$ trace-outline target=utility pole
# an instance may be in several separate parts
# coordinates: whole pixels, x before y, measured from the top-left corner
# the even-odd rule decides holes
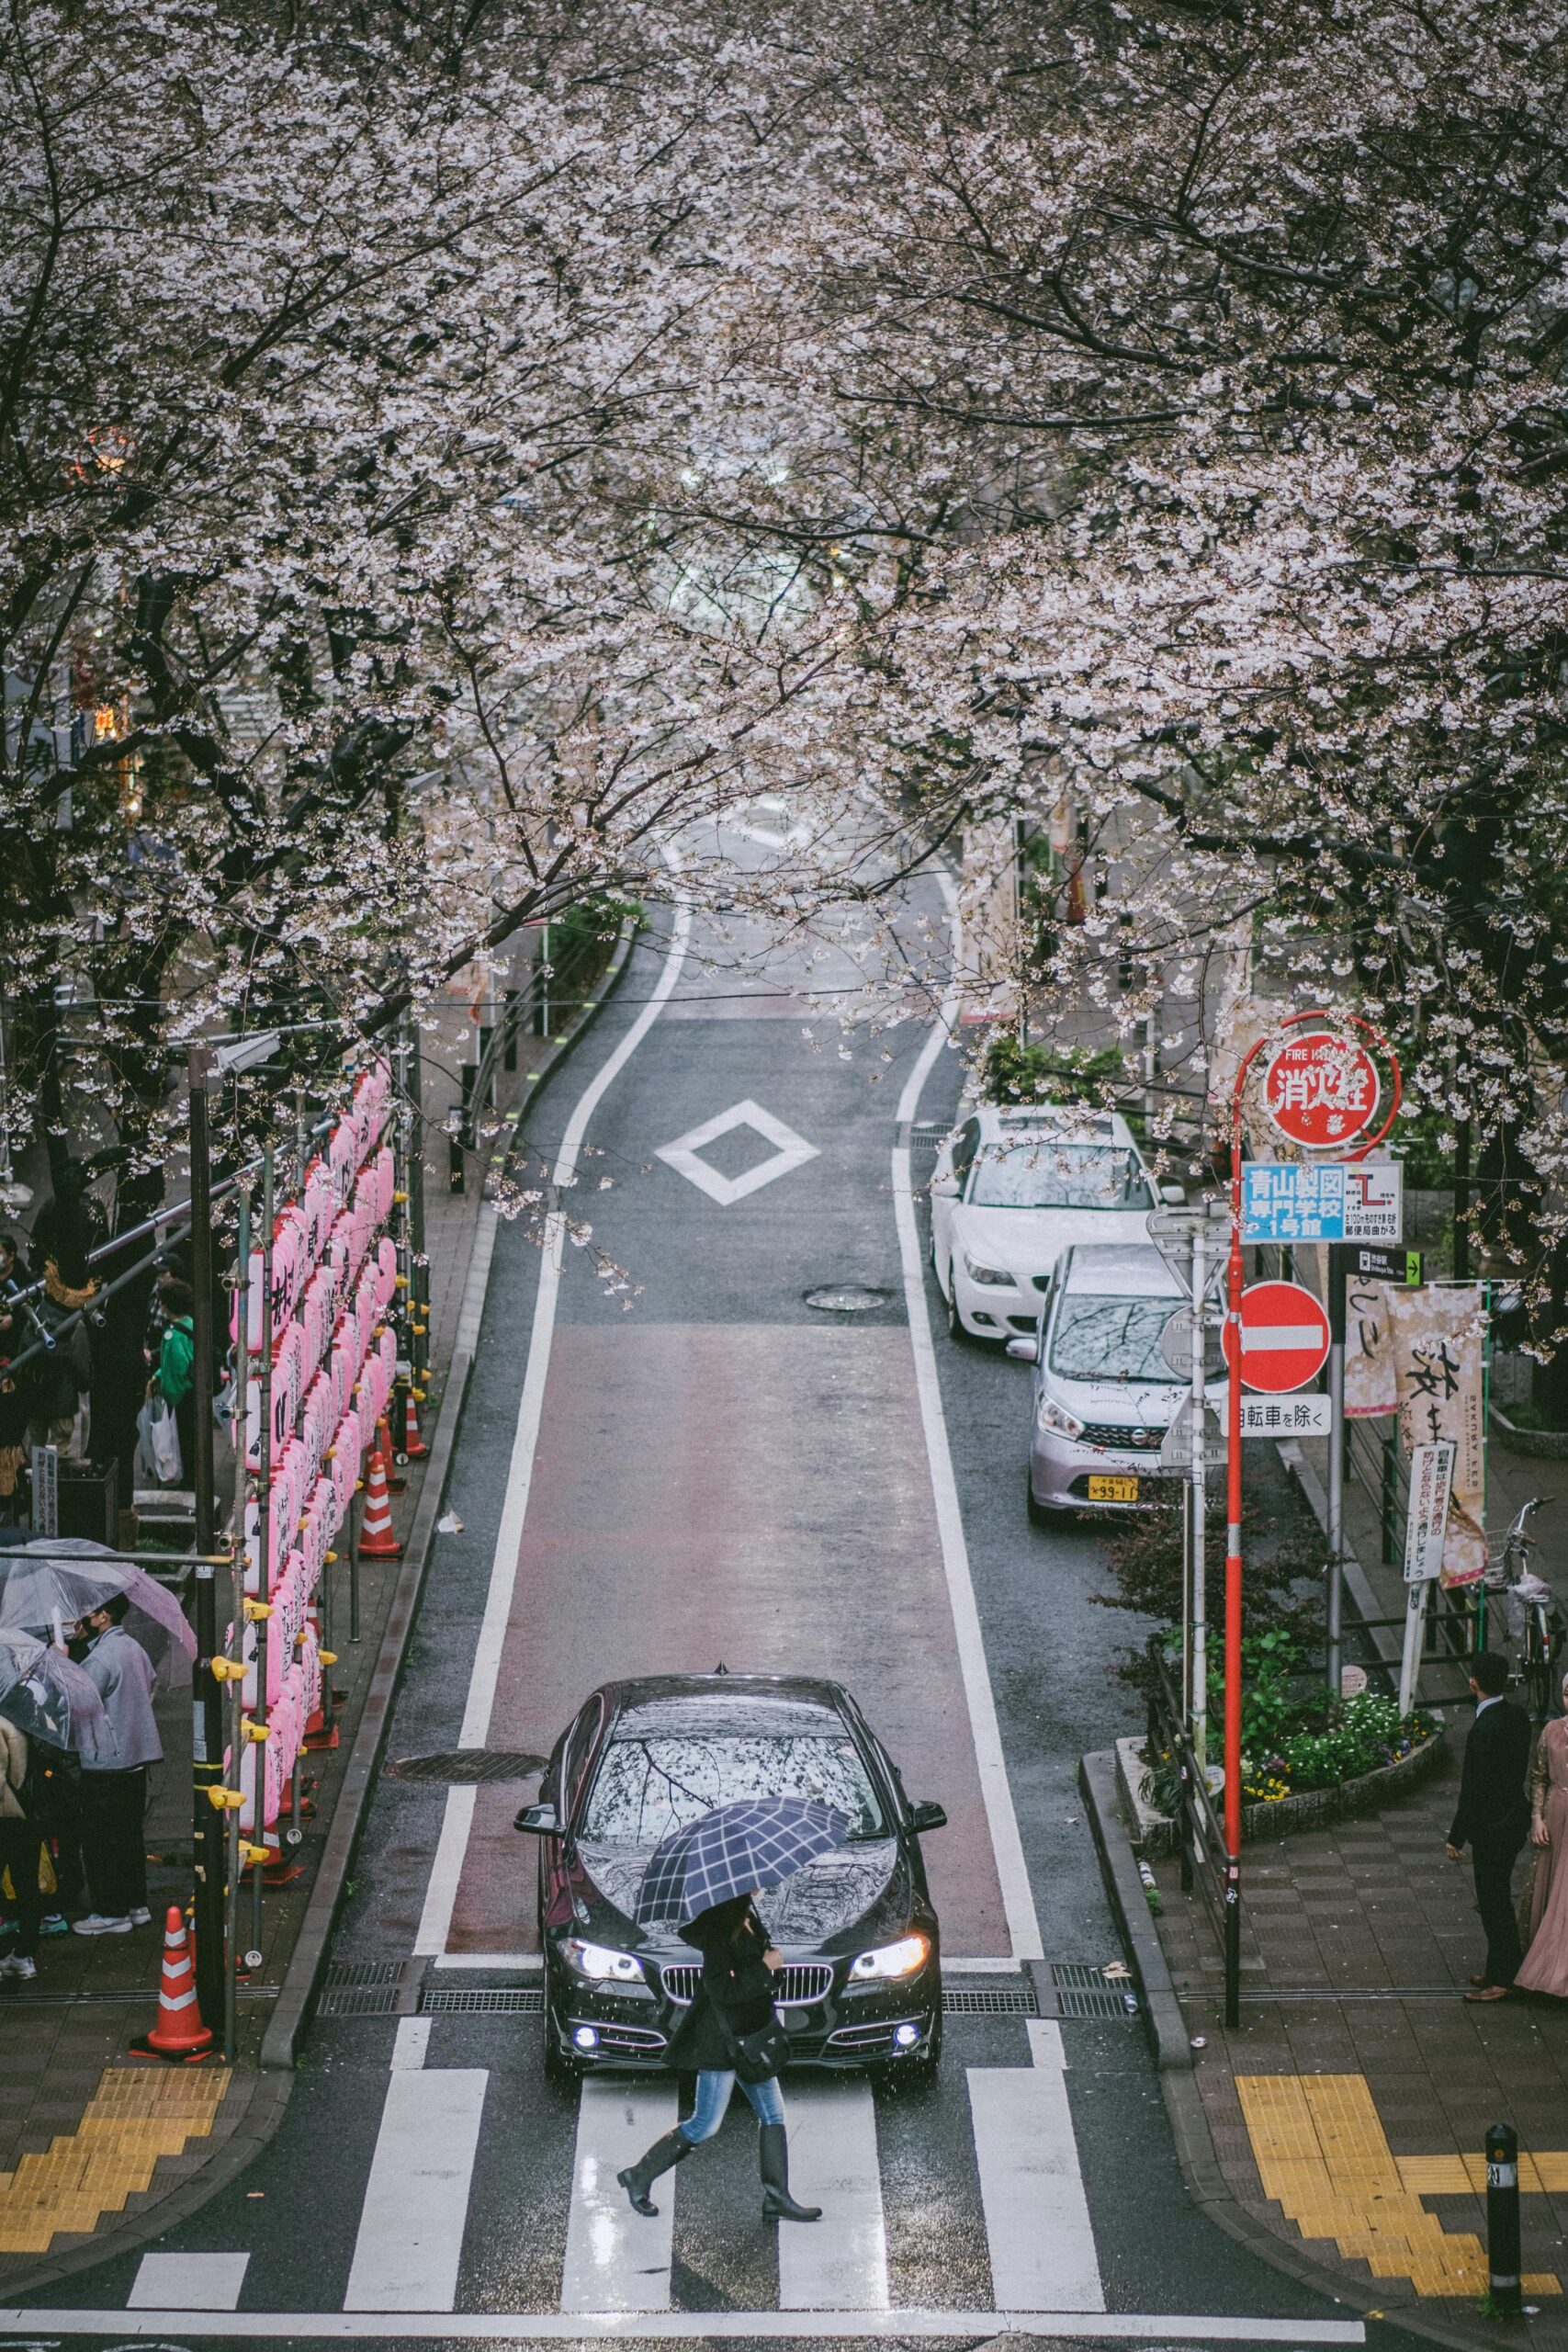
[[[1328,1315],[1329,1324],[1328,1389],[1330,1414],[1327,1491],[1326,1686],[1332,1699],[1341,1695],[1343,1633],[1346,1312],[1346,1251],[1344,1244],[1330,1244],[1328,1251]]]
[[[216,1546],[212,1403],[214,1381],[213,1287],[209,1097],[212,1069],[209,1048],[200,1043],[188,1046],[193,1322],[195,1549],[198,1558],[195,1585],[195,1626],[197,1652],[193,1690],[193,1825],[195,1976],[197,2003],[204,2024],[220,2032],[225,2003],[225,1897],[226,1815],[212,1803],[210,1792],[221,1785],[223,1770],[223,1684],[213,1675],[213,1659],[220,1655],[215,1574],[209,1559]]]

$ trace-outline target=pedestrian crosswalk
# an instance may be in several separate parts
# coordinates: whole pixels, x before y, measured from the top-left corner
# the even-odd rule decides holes
[[[411,2340],[908,2339],[1010,2332],[1035,2337],[1361,2344],[1355,2321],[1238,2322],[1225,2315],[1136,2314],[1111,2310],[1069,2101],[1070,2037],[1055,2020],[1019,2017],[956,2019],[941,2078],[913,2090],[883,2090],[863,2076],[789,2075],[784,2085],[793,2189],[823,2212],[816,2223],[762,2225],[753,2126],[739,2103],[719,2136],[655,2184],[656,2217],[634,2214],[615,2176],[678,2120],[679,2084],[660,2075],[589,2077],[571,2093],[546,2080],[536,2038],[473,2014],[400,2018],[389,2051],[383,2022],[327,2029],[359,2089],[348,2102],[344,2071],[320,2095],[354,2125],[340,2137],[343,2218],[323,2199],[305,2298],[288,2201],[278,2201],[279,2238],[266,2243],[267,2198],[240,2207],[242,2253],[212,2225],[146,2256],[118,2301],[122,2325],[200,2338]],[[89,2334],[85,2314],[51,2310],[51,2335]],[[273,2159],[289,2180],[288,2120]],[[313,2144],[314,2123],[300,2118],[301,2146]],[[0,2332],[28,2315],[1,2313]]]

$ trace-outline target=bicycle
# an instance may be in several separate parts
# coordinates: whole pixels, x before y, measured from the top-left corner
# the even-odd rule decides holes
[[[1499,1553],[1490,1559],[1484,1580],[1487,1589],[1506,1596],[1508,1647],[1517,1658],[1515,1677],[1528,1701],[1532,1720],[1543,1723],[1551,1712],[1556,1694],[1558,1668],[1566,1636],[1562,1617],[1554,1590],[1530,1569],[1529,1556],[1537,1541],[1527,1532],[1527,1523],[1535,1511],[1550,1504],[1555,1498],[1535,1497],[1523,1503],[1505,1532]]]

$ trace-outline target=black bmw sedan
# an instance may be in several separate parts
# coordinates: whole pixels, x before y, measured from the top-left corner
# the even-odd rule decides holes
[[[759,1898],[758,1909],[786,1965],[776,1975],[777,2015],[790,2035],[792,2063],[831,2069],[885,2065],[910,2074],[935,2068],[941,2045],[939,1925],[928,1892],[919,1837],[946,1823],[942,1806],[908,1800],[897,1770],[845,1689],[826,1679],[715,1674],[624,1680],[595,1690],[554,1747],[536,1803],[518,1814],[515,1826],[540,1838],[539,1923],[546,1973],[546,2052],[553,2067],[571,2072],[656,2066],[696,1989],[702,1958],[671,1930],[636,1925],[637,1900],[649,1856],[666,1835],[725,1802],[773,1793],[820,1800],[854,1823],[850,1841]]]

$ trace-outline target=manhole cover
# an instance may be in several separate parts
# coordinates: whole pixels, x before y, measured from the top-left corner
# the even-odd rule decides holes
[[[546,1757],[532,1753],[473,1748],[393,1759],[383,1767],[386,1775],[406,1781],[468,1784],[528,1778],[545,1769]]]
[[[805,1293],[805,1302],[808,1306],[820,1311],[840,1314],[855,1314],[874,1311],[886,1306],[891,1295],[886,1290],[861,1284],[844,1283],[817,1288]]]

